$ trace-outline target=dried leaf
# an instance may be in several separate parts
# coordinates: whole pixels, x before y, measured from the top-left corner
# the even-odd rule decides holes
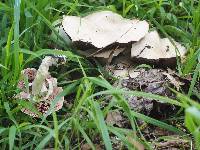
[[[118,111],[112,111],[113,112],[109,112],[107,115],[106,119],[106,123],[112,125],[116,125],[120,127],[121,127],[124,125],[122,124],[123,118],[120,112]]]

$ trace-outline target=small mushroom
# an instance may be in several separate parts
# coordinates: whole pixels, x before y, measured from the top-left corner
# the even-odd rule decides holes
[[[40,113],[44,115],[45,113],[46,115],[48,111],[51,106],[52,102],[55,98],[58,95],[63,91],[62,87],[58,87],[57,84],[57,79],[52,77],[48,71],[50,66],[58,64],[57,63],[59,58],[48,56],[43,59],[43,60],[38,70],[34,68],[30,68],[24,69],[21,73],[21,78],[18,83],[18,87],[21,91],[20,93],[16,95],[16,98],[28,101],[32,101],[35,106]],[[57,102],[54,107],[54,110],[57,111],[62,108],[64,100],[64,97],[61,97]],[[33,112],[27,108],[22,108],[21,111],[33,117],[39,117],[37,113]]]
[[[145,21],[140,21],[136,19],[130,20],[131,19],[126,19],[119,15],[110,11],[99,11],[101,12],[96,12],[89,15],[85,17],[69,16],[64,16],[62,23],[63,28],[66,33],[68,34],[72,41],[73,42],[85,43],[85,45],[90,44],[94,46],[95,48],[100,49],[104,48],[115,43],[126,44],[132,42],[138,41],[145,36],[148,32],[149,28],[149,24]]]

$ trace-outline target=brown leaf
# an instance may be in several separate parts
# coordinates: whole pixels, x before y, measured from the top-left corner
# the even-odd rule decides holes
[[[123,117],[122,117],[120,112],[118,111],[114,111],[110,112],[107,114],[106,121],[107,124],[114,125],[114,124],[120,127],[122,127],[123,126],[122,121],[123,121]]]

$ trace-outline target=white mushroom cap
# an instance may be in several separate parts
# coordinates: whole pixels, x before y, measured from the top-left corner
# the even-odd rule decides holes
[[[163,38],[162,40],[161,38],[161,42],[160,40],[162,47],[162,51],[165,52],[166,52],[165,58],[177,57],[175,56],[177,55],[183,57],[181,56],[184,56],[187,52],[186,48],[179,43],[175,41],[171,42],[170,41],[168,38]],[[178,51],[176,55],[176,49],[176,48],[177,47]],[[176,45],[176,47],[174,46],[173,43]]]
[[[142,38],[148,33],[149,27],[148,23],[145,21],[140,21],[135,19],[133,20],[126,19],[119,15],[110,11],[100,11],[102,12],[97,12],[82,18],[81,17],[73,16],[64,16],[62,23],[63,28],[68,35],[69,35],[73,42],[78,41],[89,43],[96,47],[97,48],[103,48],[116,42],[119,43],[127,43],[131,42],[138,41]]]
[[[163,55],[162,52],[161,50],[160,52],[160,38],[157,32],[155,31],[148,33],[143,39],[138,42],[137,42],[132,45],[131,54],[132,57],[140,57],[150,59],[159,59],[159,57]]]
[[[177,56],[175,55],[181,56],[181,57],[185,55],[187,51],[185,47],[181,46],[182,45],[177,42],[173,41],[173,43],[167,38],[161,39],[159,36],[157,31],[153,31],[149,33],[143,38],[143,39],[138,42],[134,43],[132,46],[131,53],[131,57],[138,58],[143,58],[153,60],[161,59],[174,58]],[[176,46],[178,50],[177,55],[176,52]],[[175,46],[173,45],[174,43],[175,45]]]

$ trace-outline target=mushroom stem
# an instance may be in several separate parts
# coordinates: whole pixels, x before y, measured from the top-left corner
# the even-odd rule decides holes
[[[48,71],[50,66],[55,65],[57,64],[57,60],[54,58],[50,56],[46,56],[42,61],[41,65],[40,65],[35,78],[32,85],[32,94],[35,96],[39,94],[42,88],[42,86],[46,78],[49,74],[49,72]]]

